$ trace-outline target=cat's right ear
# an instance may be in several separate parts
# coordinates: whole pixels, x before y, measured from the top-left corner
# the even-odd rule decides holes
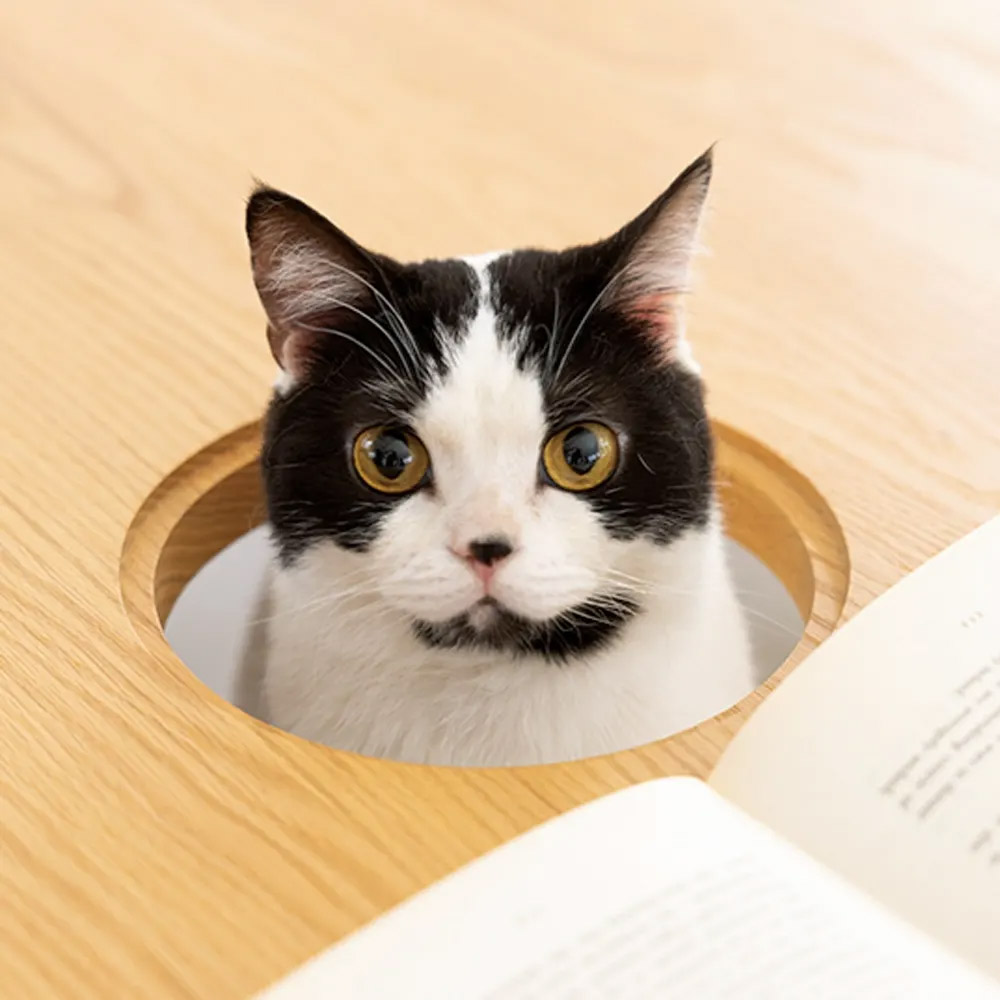
[[[376,307],[377,286],[385,281],[380,262],[310,206],[289,195],[262,185],[251,194],[246,211],[246,229],[251,255],[253,278],[268,320],[268,342],[277,364],[295,381],[305,376],[314,346],[327,332],[337,329],[347,319],[368,313]]]

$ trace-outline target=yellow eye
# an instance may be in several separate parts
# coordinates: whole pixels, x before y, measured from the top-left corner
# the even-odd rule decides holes
[[[585,491],[595,488],[607,480],[614,472],[618,463],[619,449],[617,437],[608,427],[595,422],[588,422],[574,425],[552,436],[545,445],[542,457],[545,471],[554,485],[567,491]]]
[[[392,494],[402,494],[417,488],[425,481],[430,465],[428,454],[422,442],[414,435],[404,430],[387,426],[377,426],[363,431],[355,440],[353,451],[353,461],[358,474],[367,485],[380,492]]]

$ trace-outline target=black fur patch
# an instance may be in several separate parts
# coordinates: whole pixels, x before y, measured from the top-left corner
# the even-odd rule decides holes
[[[613,537],[625,540],[641,535],[665,544],[687,529],[707,523],[713,494],[713,447],[700,378],[677,365],[666,363],[651,330],[601,300],[618,257],[609,255],[606,244],[556,254],[525,250],[499,258],[490,265],[492,304],[498,316],[501,337],[518,338],[520,363],[539,374],[551,433],[583,420],[597,420],[617,431],[623,445],[618,470],[608,481],[579,498],[592,505]]]
[[[405,367],[383,332],[372,322],[354,314],[337,316],[337,331],[352,338],[318,335],[310,350],[311,359],[307,377],[286,396],[275,393],[266,417],[261,464],[269,516],[282,560],[287,566],[313,542],[329,538],[348,550],[364,551],[377,534],[380,521],[399,499],[368,489],[355,474],[351,457],[352,442],[361,430],[380,423],[407,423],[409,414],[425,393],[428,378],[444,364],[444,347],[438,334],[460,336],[476,309],[478,286],[474,272],[461,261],[436,261],[404,266],[382,261],[381,275],[392,275],[383,292],[412,334],[420,363]],[[371,311],[377,323],[391,331],[388,305]]]
[[[419,622],[415,627],[416,635],[428,645],[439,648],[500,651],[514,655],[525,656],[536,655],[555,662],[568,660],[573,656],[603,648],[639,610],[639,605],[627,596],[610,595],[601,600],[588,601],[547,622],[534,622],[517,616],[498,607],[495,621],[486,629],[481,631],[471,627],[467,613],[442,624]]]

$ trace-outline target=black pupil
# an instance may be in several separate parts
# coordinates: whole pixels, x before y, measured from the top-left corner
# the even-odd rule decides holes
[[[395,480],[399,478],[413,460],[413,455],[406,441],[404,432],[388,430],[381,433],[369,447],[369,456],[372,462],[381,475],[389,480]]]
[[[581,476],[585,475],[591,471],[601,455],[601,446],[597,435],[587,427],[581,426],[572,429],[566,434],[563,443],[563,454],[567,464],[575,473]]]

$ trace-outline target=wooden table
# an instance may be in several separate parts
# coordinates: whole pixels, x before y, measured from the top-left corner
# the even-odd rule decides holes
[[[209,693],[168,651],[157,619],[199,562],[252,520],[255,421],[272,373],[241,234],[241,207],[254,173],[313,201],[366,243],[403,257],[592,239],[620,225],[712,140],[719,140],[713,210],[691,327],[720,427],[732,529],[780,571],[811,621],[790,667],[837,622],[1000,507],[1000,16],[995,1],[709,0],[696,4],[430,0],[425,3],[232,0],[33,0],[0,9],[0,302],[2,433],[0,980],[5,997],[244,997],[382,910],[486,849],[579,801],[657,773],[705,772],[764,690],[717,720],[658,745],[604,759],[535,769],[481,771],[410,768],[329,751],[256,724]]]

